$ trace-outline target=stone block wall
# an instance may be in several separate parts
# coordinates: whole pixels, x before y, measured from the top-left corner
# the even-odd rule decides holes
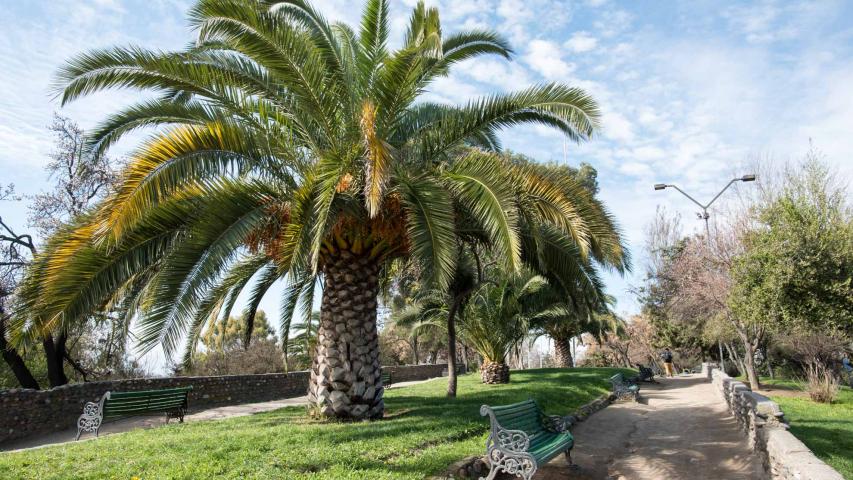
[[[382,366],[383,372],[391,372],[392,383],[421,380],[443,376],[447,375],[447,364],[424,364],[426,365],[406,366]]]
[[[98,401],[106,391],[138,391],[193,386],[189,399],[190,411],[218,406],[267,401],[306,395],[310,375],[308,371],[283,374],[239,375],[203,377],[171,377],[132,379],[72,384],[47,390],[12,389],[0,391],[0,445],[8,441],[73,428],[86,402]],[[393,383],[438,377],[446,368],[446,364],[382,367],[392,372]]]
[[[762,457],[765,469],[773,479],[796,480],[844,480],[840,474],[818,458],[800,441],[790,433],[784,419],[784,414],[777,403],[764,396],[751,391],[749,386],[725,374],[714,364],[703,364],[702,373],[709,378],[744,432],[748,436],[750,446]]]

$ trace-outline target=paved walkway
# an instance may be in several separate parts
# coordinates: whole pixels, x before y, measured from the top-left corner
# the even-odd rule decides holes
[[[275,410],[280,408],[307,405],[308,400],[306,396],[264,402],[233,405],[207,409],[194,412],[185,417],[186,422],[217,420],[248,415]],[[10,451],[24,449],[35,448],[74,441],[77,432],[75,428],[39,436],[22,439],[0,445],[0,451]],[[141,416],[111,421],[102,425],[99,435],[103,436],[141,428],[161,427],[164,423],[164,414],[155,416]],[[431,381],[441,377],[437,377],[432,379],[394,383],[390,388],[395,389]],[[94,439],[94,434],[83,433],[79,441],[86,441]]]
[[[568,470],[562,455],[539,470],[534,480],[571,479],[610,479],[615,480],[652,479],[725,480],[766,478],[759,458],[748,450],[746,438],[710,383],[698,376],[663,379],[660,385],[643,384],[640,403],[620,402],[594,414],[572,430],[576,443],[572,456],[579,469]]]

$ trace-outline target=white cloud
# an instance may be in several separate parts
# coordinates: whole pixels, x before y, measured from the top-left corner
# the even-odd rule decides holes
[[[519,63],[493,57],[487,57],[469,61],[459,66],[456,71],[460,74],[471,78],[479,82],[488,84],[498,86],[507,91],[521,88],[532,83],[530,76],[525,68]]]
[[[638,162],[623,162],[619,167],[619,171],[627,175],[638,177],[647,177],[652,174],[652,170],[647,164]]]
[[[533,18],[534,14],[530,3],[522,0],[501,0],[497,9],[497,14],[513,22],[517,22]]]
[[[435,80],[429,87],[423,98],[425,100],[443,103],[458,104],[483,95],[485,92],[480,88],[476,87],[470,83],[460,79],[458,75],[452,75],[449,77],[441,77]]]
[[[613,37],[623,32],[629,28],[632,20],[631,14],[624,10],[606,10],[601,15],[599,19],[593,24],[602,36],[607,37]]]
[[[634,130],[630,121],[623,115],[617,112],[608,112],[603,115],[603,133],[605,137],[615,141],[626,142],[630,142],[634,140],[635,136]]]
[[[569,40],[565,42],[564,46],[569,49],[577,53],[589,52],[597,47],[597,39],[584,30],[573,34]]]
[[[559,47],[555,42],[544,40],[534,40],[529,44],[525,60],[531,68],[549,80],[563,80],[571,74],[575,68],[574,64],[564,61]]]
[[[647,145],[633,149],[632,155],[635,160],[648,162],[650,161],[664,159],[666,156],[666,152],[661,147],[653,145]]]

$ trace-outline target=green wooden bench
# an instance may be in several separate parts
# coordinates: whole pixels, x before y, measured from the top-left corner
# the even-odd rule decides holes
[[[493,480],[500,471],[529,480],[535,473],[539,465],[546,463],[561,453],[565,453],[568,464],[572,465],[570,451],[574,443],[573,436],[568,432],[569,423],[565,417],[545,415],[533,399],[522,402],[503,406],[482,406],[480,412],[482,416],[489,416],[491,424],[491,431],[487,441],[487,457],[491,466],[487,480]]]
[[[381,372],[381,379],[383,387],[387,388],[391,386],[392,384],[392,380],[391,373],[383,370]]]
[[[639,385],[630,382],[626,380],[622,373],[617,373],[610,378],[610,381],[613,387],[613,392],[616,397],[620,399],[625,398],[630,398],[636,401],[639,399]]]
[[[188,405],[188,396],[193,386],[176,388],[144,391],[122,392],[105,392],[99,402],[88,402],[84,407],[83,414],[78,418],[77,425],[78,429],[76,439],[79,439],[82,432],[94,432],[98,436],[100,425],[107,420],[137,415],[157,413],[166,413],[166,423],[172,418],[178,418],[182,424]]]

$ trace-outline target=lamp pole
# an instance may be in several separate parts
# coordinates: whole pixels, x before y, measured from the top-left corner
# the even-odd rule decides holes
[[[736,182],[751,182],[756,180],[757,176],[753,174],[749,174],[733,179],[710,200],[707,204],[703,204],[698,201],[679,187],[673,184],[654,184],[654,190],[663,190],[667,188],[673,188],[679,192],[703,210],[698,216],[704,220],[706,233],[705,238],[706,247],[710,255],[711,249],[709,219],[708,209],[730,186]],[[725,368],[724,358],[721,340],[718,340],[718,345],[722,372]]]

